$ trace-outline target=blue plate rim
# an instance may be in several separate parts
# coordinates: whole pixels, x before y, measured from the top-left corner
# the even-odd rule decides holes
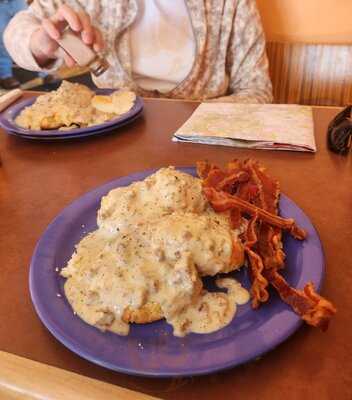
[[[144,107],[143,99],[137,95],[133,107],[128,112],[104,123],[85,128],[77,128],[66,131],[54,130],[31,130],[22,128],[14,122],[14,118],[26,107],[30,106],[41,94],[36,94],[29,98],[18,101],[4,110],[0,115],[0,126],[6,131],[10,130],[16,133],[22,137],[28,136],[45,137],[58,136],[62,137],[69,136],[78,136],[89,133],[99,133],[101,130],[114,127],[134,116],[142,111]],[[94,89],[95,93],[107,95],[119,89]]]
[[[117,124],[106,127],[104,129],[100,129],[95,131],[85,132],[81,132],[80,134],[59,136],[61,135],[41,136],[33,136],[28,134],[24,135],[8,129],[6,132],[9,135],[19,138],[27,140],[40,141],[45,142],[68,141],[79,139],[89,138],[89,137],[111,133],[116,129],[119,129],[133,122],[140,117],[143,113],[143,108],[137,112],[133,115],[127,119],[125,119]]]

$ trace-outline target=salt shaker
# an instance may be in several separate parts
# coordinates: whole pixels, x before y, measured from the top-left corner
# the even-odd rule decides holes
[[[59,45],[64,51],[70,55],[79,66],[84,67],[88,67],[95,76],[98,76],[105,72],[109,68],[109,64],[106,59],[102,57],[95,52],[87,45],[82,41],[80,37],[75,34],[70,28],[66,28],[63,32],[61,36],[57,41]]]

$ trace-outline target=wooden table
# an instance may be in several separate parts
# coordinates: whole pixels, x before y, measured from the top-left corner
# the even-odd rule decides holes
[[[0,229],[0,259],[1,263],[0,296],[1,321],[0,326],[0,350],[5,351],[165,399],[212,399],[216,398],[267,399],[352,399],[352,330],[350,324],[352,320],[352,258],[349,252],[352,245],[352,157],[343,157],[330,153],[326,147],[326,128],[329,121],[336,113],[336,109],[314,108],[314,113],[318,150],[316,154],[264,151],[250,151],[230,148],[171,142],[172,133],[185,121],[196,107],[196,103],[150,100],[145,102],[144,117],[117,132],[107,136],[60,143],[31,142],[0,134],[0,152],[2,163],[0,170],[0,206],[1,210]],[[326,334],[305,325],[287,341],[261,359],[228,371],[203,377],[178,379],[150,379],[133,377],[109,371],[80,358],[61,345],[43,326],[35,313],[30,299],[28,285],[28,268],[35,244],[51,220],[69,203],[86,192],[114,178],[150,168],[171,165],[184,166],[193,165],[198,160],[206,158],[221,164],[235,157],[242,158],[253,157],[266,165],[271,173],[281,180],[282,190],[308,214],[319,232],[326,253],[327,271],[322,293],[336,304],[338,313]]]

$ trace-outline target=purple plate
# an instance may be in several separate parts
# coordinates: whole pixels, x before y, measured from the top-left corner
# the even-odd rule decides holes
[[[96,213],[100,205],[100,199],[112,189],[143,179],[156,170],[149,170],[112,181],[84,195],[64,209],[49,226],[39,241],[33,255],[30,268],[30,293],[35,308],[41,320],[51,333],[63,344],[71,350],[89,361],[113,370],[134,375],[162,377],[188,376],[206,374],[238,365],[254,359],[279,345],[297,330],[303,321],[273,292],[269,302],[256,311],[252,310],[250,304],[240,306],[234,320],[226,327],[214,333],[208,334],[190,334],[183,338],[177,338],[172,335],[172,327],[164,321],[140,325],[132,325],[129,336],[119,336],[110,332],[103,333],[85,323],[74,314],[64,295],[63,287],[64,281],[55,270],[64,266],[71,256],[75,246],[86,233],[96,229]],[[293,217],[301,228],[307,229],[308,237],[304,242],[297,241],[290,236],[284,236],[284,246],[287,256],[284,276],[293,287],[301,288],[310,280],[319,291],[322,282],[324,271],[324,259],[322,247],[317,233],[309,219],[298,206],[283,194],[280,200],[280,210],[282,217]],[[249,281],[245,268],[233,274],[245,287],[249,288]],[[188,173],[195,175],[195,168],[179,168]],[[211,281],[206,281],[205,285],[211,285]]]
[[[114,131],[122,127],[131,123],[136,119],[143,113],[143,108],[139,112],[127,119],[125,119],[117,124],[106,127],[102,129],[101,127],[98,131],[92,131],[86,132],[82,128],[82,132],[78,134],[78,133],[71,135],[66,134],[64,135],[55,135],[43,136],[45,135],[38,136],[34,136],[27,134],[24,135],[8,129],[6,132],[10,135],[26,139],[40,141],[55,141],[70,140],[75,139],[84,138],[97,135],[103,135]]]
[[[30,130],[22,128],[15,123],[15,119],[20,112],[25,108],[33,104],[37,97],[33,97],[15,103],[0,114],[0,126],[8,133],[16,136],[29,139],[46,140],[54,139],[58,140],[63,139],[70,139],[90,136],[102,134],[120,127],[134,120],[138,116],[140,115],[143,109],[143,102],[141,98],[137,96],[133,107],[126,113],[107,122],[89,127],[73,129],[68,131],[52,130]],[[107,95],[115,91],[111,89],[97,89],[95,93],[100,94]]]

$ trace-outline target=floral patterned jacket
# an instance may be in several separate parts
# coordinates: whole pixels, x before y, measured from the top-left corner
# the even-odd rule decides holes
[[[265,39],[261,22],[255,0],[185,0],[189,11],[196,42],[196,55],[194,64],[188,76],[175,88],[164,95],[156,91],[151,92],[143,90],[137,86],[132,77],[128,29],[137,14],[137,5],[135,0],[67,0],[66,3],[76,9],[84,9],[90,16],[95,25],[102,31],[106,44],[105,55],[111,66],[103,75],[93,79],[98,87],[127,87],[146,97],[166,97],[170,98],[204,100],[227,96],[226,101],[254,103],[272,101],[272,87],[268,73],[268,64],[265,48]],[[29,48],[30,35],[37,29],[41,19],[51,15],[62,2],[61,0],[34,0],[28,9],[17,14],[8,25],[4,35],[5,44],[14,61],[23,68],[31,70],[40,70]],[[59,66],[59,61],[54,68]]]

